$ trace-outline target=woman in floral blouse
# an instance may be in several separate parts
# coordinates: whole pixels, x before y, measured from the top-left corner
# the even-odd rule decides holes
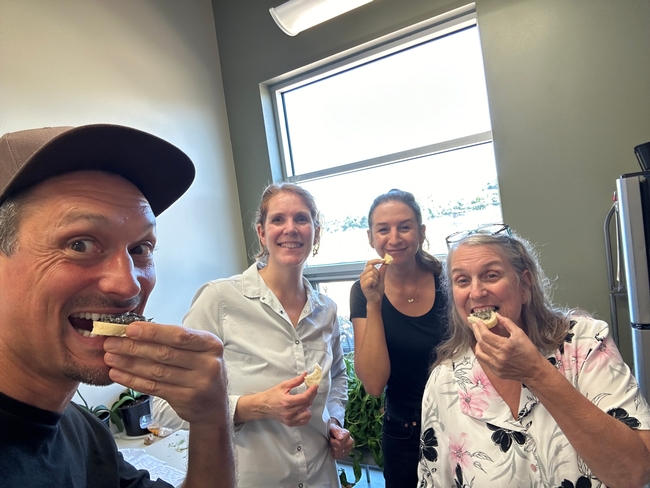
[[[420,487],[640,487],[650,482],[650,409],[628,367],[622,359],[605,323],[582,312],[561,310],[550,302],[549,284],[527,242],[511,233],[507,225],[448,237],[450,249],[446,264],[445,277],[450,300],[449,337],[437,350],[437,358],[423,397],[421,456],[418,472]],[[498,323],[490,330],[483,322],[468,326],[468,315],[483,308],[497,311]]]

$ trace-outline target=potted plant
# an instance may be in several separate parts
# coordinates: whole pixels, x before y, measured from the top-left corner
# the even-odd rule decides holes
[[[348,481],[344,469],[340,470],[340,480],[343,487],[352,487],[362,478],[361,463],[365,451],[370,451],[377,466],[383,469],[383,457],[381,446],[385,394],[382,393],[381,397],[374,397],[366,392],[361,381],[356,375],[354,368],[354,351],[344,355],[348,380],[348,401],[345,414],[345,426],[355,441],[355,445],[350,454],[353,459],[353,470],[355,478],[354,484]]]
[[[135,436],[147,434],[149,432],[143,424],[143,420],[146,421],[151,419],[151,397],[129,388],[121,394],[111,407],[111,420],[116,426],[119,432],[126,431],[126,436]]]
[[[96,406],[90,407],[85,399],[79,390],[77,390],[77,394],[80,398],[84,404],[77,404],[83,409],[87,411],[95,416],[104,423],[105,426],[110,429],[110,420],[112,412],[109,408],[102,404]]]

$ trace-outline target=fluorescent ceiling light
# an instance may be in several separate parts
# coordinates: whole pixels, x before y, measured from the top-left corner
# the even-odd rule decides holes
[[[293,36],[304,30],[368,3],[373,0],[289,0],[289,1],[277,7],[270,9],[271,15],[280,28],[288,35]]]

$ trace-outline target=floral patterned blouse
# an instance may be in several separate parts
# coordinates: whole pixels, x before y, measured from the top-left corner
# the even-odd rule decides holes
[[[471,349],[455,360],[443,363],[432,372],[424,392],[422,418],[421,452],[418,470],[419,487],[467,488],[530,487],[604,487],[577,454],[552,417],[531,391],[522,386],[518,419],[514,418],[509,408],[496,392]],[[547,358],[584,395],[601,409],[634,429],[650,430],[650,408],[638,389],[638,384],[620,355],[605,322],[583,317],[576,317],[562,346]]]

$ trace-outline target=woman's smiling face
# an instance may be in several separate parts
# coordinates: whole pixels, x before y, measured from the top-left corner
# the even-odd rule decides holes
[[[415,213],[412,208],[398,200],[391,200],[377,206],[371,216],[371,227],[368,233],[369,243],[381,258],[387,254],[391,255],[396,266],[413,259],[424,240],[425,226],[419,227]]]
[[[521,318],[522,306],[528,301],[528,292],[520,282],[512,265],[506,260],[490,245],[465,245],[461,244],[451,252],[448,264],[452,283],[453,297],[456,308],[460,316],[465,319],[475,310],[490,308],[522,327]],[[522,279],[527,279],[525,275]]]
[[[258,236],[262,245],[269,251],[269,262],[273,260],[277,264],[293,266],[297,265],[302,266],[310,255],[314,243],[317,238],[320,229],[316,227],[308,207],[299,195],[289,192],[280,192],[268,201],[268,210],[264,224],[257,226]]]

